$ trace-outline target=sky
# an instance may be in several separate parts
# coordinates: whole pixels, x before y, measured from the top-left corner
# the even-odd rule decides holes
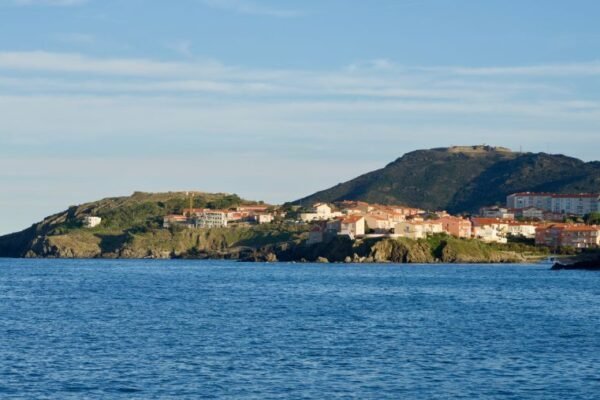
[[[600,109],[600,1],[592,0],[185,0],[0,0],[0,234],[16,231],[68,206],[136,191],[193,190],[236,193],[246,198],[276,203],[293,200],[383,166],[409,151],[425,148],[482,143],[538,152],[562,153],[589,161],[599,159]]]

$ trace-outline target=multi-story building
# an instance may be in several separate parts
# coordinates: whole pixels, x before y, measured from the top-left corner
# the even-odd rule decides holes
[[[554,224],[537,228],[535,237],[536,245],[544,246],[552,248],[568,247],[579,248],[577,249],[600,247],[600,227],[596,226],[561,224]]]
[[[507,196],[507,208],[514,209],[522,209],[530,207],[534,207],[540,209],[549,211],[551,208],[551,199],[552,193],[544,193],[524,192],[519,193],[515,193]]]
[[[553,213],[575,215],[582,216],[594,212],[600,211],[600,194],[589,194],[587,193],[573,194],[540,193],[525,192],[512,194],[507,197],[507,207],[515,209],[526,209],[531,207]]]
[[[412,221],[404,221],[397,224],[394,229],[395,234],[402,237],[406,237],[412,239],[420,239],[436,233],[440,233],[444,232],[443,228],[443,224],[438,220],[418,221],[410,220]]]
[[[514,221],[507,221],[507,233],[512,236],[523,237],[529,239],[534,239],[536,234],[536,230],[537,226],[533,223]]]
[[[472,218],[471,221],[473,225],[473,237],[486,242],[507,243],[508,227],[508,222],[497,218]]]
[[[227,227],[227,212],[215,210],[204,210],[202,213],[198,214],[194,220],[195,227],[200,228],[206,228]]]
[[[365,221],[369,229],[373,229],[374,231],[379,233],[388,232],[393,228],[394,222],[385,216],[369,214],[365,216]]]
[[[555,213],[568,214],[572,214],[582,216],[594,212],[600,211],[599,207],[600,205],[600,194],[578,194],[574,195],[570,194],[552,194],[551,211]]]
[[[442,224],[442,229],[450,235],[461,238],[470,238],[472,234],[472,224],[470,220],[458,217],[446,216],[441,218],[435,221]]]

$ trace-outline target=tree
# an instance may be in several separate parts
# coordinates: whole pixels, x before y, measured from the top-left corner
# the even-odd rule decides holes
[[[600,212],[593,212],[589,214],[588,214],[585,219],[586,224],[591,225],[599,225],[600,223]]]

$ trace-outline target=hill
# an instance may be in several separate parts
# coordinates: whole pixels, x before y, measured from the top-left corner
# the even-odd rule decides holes
[[[294,233],[278,229],[248,228],[211,230],[161,229],[163,215],[182,212],[190,204],[186,192],[152,193],[135,192],[132,196],[108,198],[71,207],[64,211],[51,216],[23,231],[0,237],[0,257],[75,257],[79,258],[100,257],[128,257],[137,258],[149,256],[156,257],[184,256],[189,252],[216,252],[235,246],[261,245],[265,243],[289,240]],[[227,208],[245,204],[256,204],[256,202],[244,200],[233,194],[196,193],[193,197],[193,207],[198,208]],[[89,215],[102,217],[102,224],[96,228],[88,229],[82,227],[82,218]]]
[[[294,204],[309,205],[317,201],[331,202],[343,200],[359,200],[373,203],[390,204],[402,204],[431,210],[442,209],[455,213],[476,211],[481,205],[504,204],[507,194],[523,191],[579,192],[600,192],[600,162],[585,162],[571,157],[541,153],[517,153],[505,148],[486,146],[459,146],[414,151],[404,155],[385,167],[298,200]]]

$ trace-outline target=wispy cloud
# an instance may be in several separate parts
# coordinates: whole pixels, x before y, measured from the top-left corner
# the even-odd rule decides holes
[[[302,11],[290,9],[277,8],[265,5],[261,3],[249,0],[200,0],[200,2],[209,7],[221,9],[243,14],[262,15],[266,16],[286,18],[295,17],[303,15]]]
[[[475,67],[445,67],[444,70],[450,70],[456,74],[465,75],[496,76],[541,76],[545,77],[558,76],[569,76],[576,75],[581,76],[600,75],[600,61],[587,62],[566,64],[548,64],[542,65],[520,66],[490,67],[483,67],[479,68]],[[433,68],[430,70],[435,70],[438,68]]]
[[[200,62],[188,63],[168,62],[135,58],[95,58],[75,53],[57,53],[41,51],[33,51],[29,52],[0,52],[0,68],[8,69],[33,70],[51,72],[80,73],[91,73],[104,75],[145,76],[183,75],[188,76],[192,74],[207,73],[223,70],[222,66],[214,62],[198,63]]]
[[[189,58],[178,62],[143,58],[107,58],[75,53],[31,52],[0,52],[0,180],[10,191],[0,191],[0,204],[5,206],[3,230],[15,230],[70,203],[139,190],[189,189],[191,184],[200,190],[237,192],[247,197],[276,202],[290,200],[379,167],[409,150],[465,143],[489,143],[536,151],[552,151],[575,155],[589,160],[598,158],[595,144],[600,124],[600,95],[590,87],[590,63],[528,67],[459,68],[455,67],[407,67],[386,59],[355,62],[351,68],[342,66],[328,70],[251,68]],[[190,180],[189,171],[213,171]],[[23,207],[38,198],[45,199],[32,206]],[[180,50],[188,49],[187,43],[181,43]]]
[[[62,140],[71,145],[74,138],[118,140],[160,137],[170,131],[179,141],[209,148],[211,140],[225,140],[212,148],[252,148],[259,140],[275,147],[271,151],[286,153],[296,152],[306,157],[348,144],[343,139],[351,135],[353,145],[377,153],[389,150],[377,147],[375,143],[400,143],[407,148],[421,146],[418,132],[424,132],[439,145],[473,141],[479,131],[482,141],[495,142],[494,138],[507,138],[518,146],[529,132],[534,132],[538,139],[544,136],[540,132],[578,131],[596,135],[600,120],[600,97],[594,92],[581,90],[589,80],[588,64],[568,65],[567,69],[581,73],[556,77],[557,65],[532,80],[517,67],[502,67],[503,74],[482,74],[477,70],[449,67],[406,67],[385,59],[355,63],[353,68],[321,70],[249,68],[193,59],[178,62],[135,58],[103,58],[74,53],[26,52],[0,52],[0,145],[0,154],[26,139],[34,143]],[[503,75],[515,70],[514,75]]]

